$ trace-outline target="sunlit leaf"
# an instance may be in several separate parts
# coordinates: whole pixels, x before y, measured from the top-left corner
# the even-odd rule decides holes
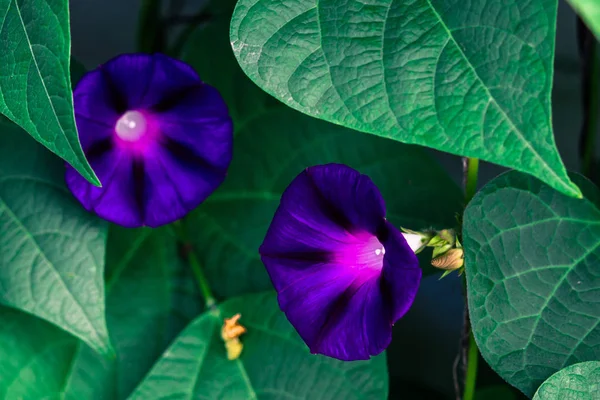
[[[408,143],[413,143],[464,156],[475,157],[532,174],[565,194],[580,197],[580,191],[569,179],[554,142],[552,129],[550,96],[552,87],[557,5],[557,0],[511,0],[500,3],[495,0],[422,0],[404,1],[382,0],[239,0],[231,24],[231,42],[238,61],[248,76],[263,89],[288,105],[310,115],[361,131]]]

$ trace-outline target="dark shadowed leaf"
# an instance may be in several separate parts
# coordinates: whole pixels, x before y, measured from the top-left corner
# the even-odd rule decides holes
[[[159,398],[180,399],[201,399],[210,400],[224,398],[231,400],[264,399],[305,399],[309,400],[336,399],[352,400],[357,399],[382,400],[387,399],[388,382],[384,355],[377,356],[368,361],[344,362],[318,355],[312,355],[279,309],[274,292],[268,292],[231,299],[220,305],[218,311],[206,312],[185,329],[154,367],[129,400],[142,400]],[[249,331],[242,337],[244,347],[240,358],[232,361],[227,360],[224,344],[220,336],[223,320],[237,313],[241,313],[242,317],[240,321]]]
[[[466,209],[463,226],[469,309],[476,340],[483,356],[491,367],[506,380],[529,396],[533,395],[542,382],[562,368],[580,362],[600,359],[600,210],[600,192],[593,184],[580,176],[572,176],[586,196],[586,199],[576,199],[563,195],[534,178],[514,171],[504,174],[493,180],[480,191]]]

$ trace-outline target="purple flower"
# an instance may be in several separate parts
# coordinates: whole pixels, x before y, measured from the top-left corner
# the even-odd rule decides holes
[[[96,212],[102,218],[126,227],[159,226],[181,218],[207,198],[223,181],[232,156],[233,127],[226,105],[217,90],[201,81],[195,71],[185,63],[159,54],[125,54],[117,57],[82,77],[74,92],[74,101],[76,121],[83,150],[102,184],[102,188],[95,187],[86,181],[75,169],[67,164],[66,185],[87,210]]]
[[[421,278],[421,271],[416,256],[401,232],[385,219],[385,205],[380,193],[370,178],[345,165],[327,164],[308,168],[295,178],[285,191],[260,250],[262,260],[278,293],[279,305],[312,352],[344,360],[361,360],[380,353],[390,344],[392,333],[392,325],[407,312],[414,300]]]

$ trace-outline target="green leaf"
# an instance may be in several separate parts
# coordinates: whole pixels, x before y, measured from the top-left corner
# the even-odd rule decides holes
[[[19,125],[38,141],[69,163],[93,184],[100,184],[85,157],[79,141],[75,122],[69,65],[70,55],[70,34],[68,0],[0,0],[0,112]]]
[[[502,377],[530,397],[544,380],[557,371],[573,363],[600,359],[600,235],[600,192],[592,183],[577,175],[572,176],[587,197],[581,200],[565,196],[532,177],[511,170],[493,180],[476,195],[465,211],[463,228],[469,311],[477,343],[485,360]]]
[[[46,322],[34,317],[10,308],[0,307],[0,363],[0,399],[45,399],[60,398],[64,382],[64,377],[68,373],[71,360],[75,352],[77,341],[72,337]]]
[[[396,226],[419,229],[435,226],[439,228],[453,227],[456,223],[455,214],[460,210],[463,196],[456,185],[439,165],[423,149],[360,133],[308,117],[289,109],[283,109],[264,114],[250,121],[239,131],[234,144],[234,157],[224,184],[184,221],[215,293],[223,298],[272,288],[258,252],[284,190],[303,169],[309,166],[334,162],[346,164],[371,177],[380,190],[386,202],[388,219]]]
[[[64,163],[33,141],[14,125],[0,124],[0,303],[24,310],[53,323],[85,341],[98,352],[111,353],[104,312],[104,282],[103,277],[107,224],[84,210],[64,185]]]
[[[147,373],[169,344],[191,320],[201,312],[202,305],[193,280],[189,275],[189,268],[178,261],[175,239],[168,229],[128,229],[112,226],[109,235],[107,255],[107,317],[109,330],[116,352],[116,359],[112,362],[107,362],[93,353],[88,347],[80,345],[64,390],[67,397],[74,400],[83,399],[125,399]]]
[[[575,400],[596,400],[600,398],[600,361],[592,361],[572,365],[559,371],[546,380],[538,390],[534,396],[534,400],[560,400],[564,399]]]
[[[382,0],[239,0],[231,22],[231,42],[236,56],[245,73],[266,91],[290,106],[310,115],[358,130],[408,143],[418,144],[463,156],[475,157],[532,174],[569,196],[581,196],[580,191],[569,179],[554,143],[551,120],[551,96],[557,0],[509,0],[499,6],[495,0],[424,0],[404,1]]]
[[[595,34],[598,39],[600,39],[600,2],[597,0],[567,0],[571,5],[576,12],[585,22],[591,31]]]
[[[129,399],[142,400],[162,398],[179,399],[216,399],[225,397],[230,400],[267,399],[387,399],[388,386],[385,355],[375,357],[368,361],[344,362],[318,355],[312,355],[278,307],[275,294],[268,292],[232,299],[222,304],[216,312],[206,312],[192,323],[176,340]],[[242,313],[240,323],[249,330],[242,338],[244,347],[240,358],[233,361],[227,360],[224,344],[220,336],[223,320],[237,313]]]

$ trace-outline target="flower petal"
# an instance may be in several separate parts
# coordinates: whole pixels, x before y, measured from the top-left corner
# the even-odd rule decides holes
[[[133,158],[125,152],[115,149],[108,152],[101,157],[89,159],[90,164],[104,186],[100,189],[88,183],[73,167],[68,167],[66,171],[66,183],[69,189],[88,211],[93,211],[106,220],[128,227],[137,227],[143,225],[143,216],[140,212],[139,205],[136,200],[134,190],[135,185],[133,165]]]
[[[408,310],[411,306],[416,296],[422,275],[422,271],[419,265],[418,260],[415,254],[400,231],[388,222],[385,231],[380,235],[380,239],[386,251],[383,263],[382,277],[385,283],[385,290],[390,294],[385,296],[389,299],[392,314],[390,319],[394,322],[401,318]]]
[[[335,251],[342,244],[347,244],[353,232],[364,231],[375,234],[378,226],[383,225],[385,212],[382,199],[376,187],[369,178],[344,165],[338,164],[327,164],[327,165],[308,168],[294,179],[282,196],[281,202],[259,252],[264,255],[311,253],[318,251]]]
[[[232,157],[233,128],[226,105],[216,89],[202,83],[193,69],[184,63],[159,54],[127,54],[116,57],[85,76],[75,90],[75,113],[81,142],[85,153],[103,186],[97,189],[83,179],[68,164],[66,178],[69,187],[85,208],[112,222],[129,227],[146,225],[156,227],[183,217],[208,197],[223,181]]]
[[[181,218],[195,208],[213,192],[225,179],[225,169],[216,169],[199,158],[195,158],[186,153],[171,152],[161,148],[156,151],[153,156],[145,159],[145,180],[144,205],[145,214],[144,224],[151,227],[156,227]]]
[[[149,109],[162,102],[176,102],[180,94],[193,87],[202,84],[197,74],[189,65],[161,54],[125,54],[115,57],[101,67],[106,77],[122,97],[126,99],[127,109]]]
[[[167,110],[158,113],[156,118],[160,126],[160,130],[165,141],[172,141],[184,146],[197,156],[215,168],[224,169],[230,164],[232,156],[232,138],[233,126],[229,116],[227,107],[217,90],[207,85],[201,85],[189,91],[175,104]]]
[[[261,256],[278,295],[279,304],[289,320],[313,352],[345,360],[366,359],[383,351],[390,344],[392,324],[405,313],[412,303],[422,275],[416,257],[400,232],[384,219],[385,206],[378,190],[369,178],[344,165],[329,164],[309,168],[296,177],[284,193],[260,250]]]

